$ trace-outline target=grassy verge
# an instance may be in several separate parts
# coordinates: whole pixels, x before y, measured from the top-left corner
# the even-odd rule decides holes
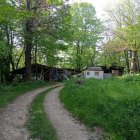
[[[84,82],[80,85],[76,84],[75,80],[77,79],[68,81],[65,86],[61,93],[60,97],[62,102],[64,102],[65,107],[76,117],[78,118],[90,128],[93,130],[94,126],[99,126],[105,129],[105,131],[109,133],[109,136],[111,140],[139,140],[140,138],[140,76],[126,76],[128,77],[123,77],[105,80],[87,79],[82,79],[83,81]]]
[[[33,81],[35,82],[31,81],[33,82],[28,82],[16,84],[12,84],[8,86],[4,86],[0,85],[0,108],[2,108],[9,104],[10,103],[17,97],[26,92],[32,90],[36,88],[42,87],[46,85],[47,85],[47,83],[43,81]]]
[[[46,115],[44,111],[44,105],[43,107],[44,101],[44,99],[46,95],[50,90],[47,91],[42,93],[38,95],[32,103],[31,108],[29,112],[29,118],[27,124],[28,129],[30,132],[31,138],[35,139],[44,140],[57,140],[57,137],[54,130],[52,126],[48,120]]]

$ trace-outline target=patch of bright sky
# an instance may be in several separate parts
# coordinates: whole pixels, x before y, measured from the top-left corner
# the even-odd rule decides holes
[[[118,0],[70,0],[70,3],[79,2],[88,2],[92,4],[95,8],[96,9],[97,17],[103,19],[104,15],[104,12],[105,8],[111,4],[112,4]]]

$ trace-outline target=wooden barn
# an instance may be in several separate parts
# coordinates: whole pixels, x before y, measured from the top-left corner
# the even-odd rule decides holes
[[[32,75],[32,79],[34,80],[38,80],[53,81],[61,81],[67,79],[68,79],[73,75],[80,73],[81,72],[75,69],[63,68],[52,67],[40,64],[33,64],[31,65]],[[16,75],[20,77],[21,80],[23,80],[25,75],[25,67],[23,67],[11,72],[11,73]]]

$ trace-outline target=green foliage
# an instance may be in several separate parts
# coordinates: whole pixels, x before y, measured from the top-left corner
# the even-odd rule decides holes
[[[9,53],[9,47],[5,45],[7,44],[3,41],[1,39],[0,42],[0,60],[2,60],[2,59],[7,57]]]
[[[64,2],[61,0],[48,0],[48,2],[51,4],[60,5]]]
[[[128,64],[132,63],[133,51],[134,51],[138,52],[138,56],[134,56],[136,61],[137,65],[139,65],[138,59],[140,48],[140,39],[139,41],[140,34],[139,30],[140,28],[139,15],[140,17],[139,9],[139,5],[138,1],[134,0],[122,0],[106,8],[107,14],[109,17],[109,22],[111,26],[109,27],[107,24],[107,31],[108,33],[106,37],[108,40],[104,46],[103,51],[103,57],[102,55],[103,60],[106,59],[106,64],[111,64],[112,62],[110,61],[113,61],[120,64],[121,65],[122,64],[127,67],[127,68],[128,73],[131,68],[131,65]],[[135,70],[138,71],[138,70],[139,69]],[[113,52],[113,57],[112,55]],[[114,59],[115,57],[115,61]]]
[[[70,11],[71,11],[72,18],[71,21],[73,32],[73,39],[74,41],[78,41],[79,40],[83,46],[88,47],[88,46],[92,46],[94,47],[96,45],[97,41],[100,37],[99,35],[101,31],[101,24],[99,20],[96,16],[96,12],[94,7],[89,3],[79,3],[81,4],[76,3],[74,4],[73,4]]]
[[[96,46],[100,39],[101,39],[100,34],[102,30],[101,22],[99,20],[96,16],[96,12],[94,7],[89,3],[75,3],[71,6],[70,11],[71,16],[70,27],[71,27],[70,30],[72,30],[72,36],[69,44],[70,44],[68,53],[70,56],[70,61],[75,68],[80,69],[84,66],[88,64],[91,65],[93,65],[94,61],[94,57],[96,53]]]
[[[125,52],[125,48],[122,48],[124,42],[120,39],[116,37],[114,37],[114,38],[110,40],[105,44],[104,45],[100,58],[100,63],[101,65],[105,65],[109,66],[113,64],[124,66],[126,62],[124,52]]]
[[[39,63],[45,63],[52,66],[56,65],[59,60],[57,55],[60,53],[57,51],[64,49],[63,45],[60,45],[56,43],[59,40],[65,38],[66,34],[66,32],[64,36],[64,32],[67,30],[62,25],[62,20],[67,19],[63,15],[63,11],[64,13],[67,11],[67,7],[65,5],[62,0],[48,1],[42,0],[41,2],[37,1],[31,1],[30,6],[31,10],[29,12],[27,9],[27,1],[9,0],[1,0],[0,3],[0,61],[1,61],[0,65],[3,65],[3,67],[0,67],[0,81],[3,82],[8,82],[12,80],[9,73],[10,71],[18,68],[18,66],[23,66],[25,58],[27,58],[28,57],[23,54],[25,52],[26,42],[31,41],[32,47],[33,47],[31,56],[29,56],[29,58],[33,57],[33,61],[32,63],[38,62]],[[32,31],[32,35],[27,35],[31,32],[26,33],[26,22],[29,18],[31,22],[32,20],[32,26],[30,31]],[[33,48],[37,48],[36,59],[35,56],[35,49]],[[60,27],[61,25],[61,29],[60,31]]]
[[[33,90],[33,89],[47,85],[47,83],[42,81],[33,81],[33,82],[17,83],[5,86],[6,85],[0,85],[0,108],[4,107],[10,103],[17,97],[28,91]]]
[[[84,83],[80,85],[76,84],[75,80],[71,80],[67,82],[62,92],[60,97],[65,106],[74,116],[78,118],[90,128],[93,130],[94,126],[99,126],[103,128],[108,133],[111,140],[139,140],[140,138],[140,103],[140,75],[135,76],[131,75],[133,76],[129,76],[114,78],[106,80],[102,80],[90,79],[86,80],[82,79]]]
[[[57,140],[57,137],[54,130],[51,125],[44,111],[44,99],[49,90],[47,91],[42,93],[37,96],[33,102],[30,109],[29,114],[29,118],[27,124],[29,130],[31,135],[31,138],[35,139],[46,140]]]
[[[94,63],[95,56],[96,52],[96,45],[100,36],[101,29],[100,22],[96,16],[95,8],[91,4],[87,3],[83,3],[79,4],[69,5],[67,1],[57,0],[52,0],[30,1],[30,5],[27,9],[27,1],[11,0],[1,0],[0,3],[0,61],[1,61],[0,65],[2,65],[5,67],[0,67],[1,76],[0,81],[3,82],[11,81],[12,79],[9,74],[10,70],[16,69],[24,64],[24,60],[31,61],[30,59],[24,59],[28,57],[22,53],[24,53],[28,42],[32,47],[32,53],[29,54],[28,58],[33,58],[32,63],[42,63],[51,66],[77,67],[78,62],[79,64],[78,68],[82,68],[85,65],[89,65]],[[30,26],[27,27],[27,21],[31,21]],[[79,49],[77,45],[77,41],[80,47]],[[79,51],[77,55],[77,50]]]
[[[13,15],[17,12],[15,12],[15,8],[6,2],[6,0],[1,0],[0,3],[0,22],[5,20],[5,19],[9,20],[9,19],[14,17],[16,15]]]

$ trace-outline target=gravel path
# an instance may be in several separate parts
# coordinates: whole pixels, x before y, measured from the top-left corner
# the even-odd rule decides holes
[[[50,87],[45,87],[47,88],[42,88],[34,90],[23,95],[17,98],[12,104],[8,105],[5,109],[1,110],[0,111],[0,140],[29,140],[29,134],[25,126],[27,119],[28,110],[30,106],[31,102],[32,102],[36,95],[50,88]],[[55,87],[56,86],[51,86],[51,87]]]
[[[62,140],[89,140],[89,134],[85,127],[72,117],[69,112],[65,109],[59,99],[59,93],[62,88],[63,87],[60,87],[53,90],[46,96],[44,104],[46,113],[48,116],[50,120],[50,121],[55,129],[59,139]]]

